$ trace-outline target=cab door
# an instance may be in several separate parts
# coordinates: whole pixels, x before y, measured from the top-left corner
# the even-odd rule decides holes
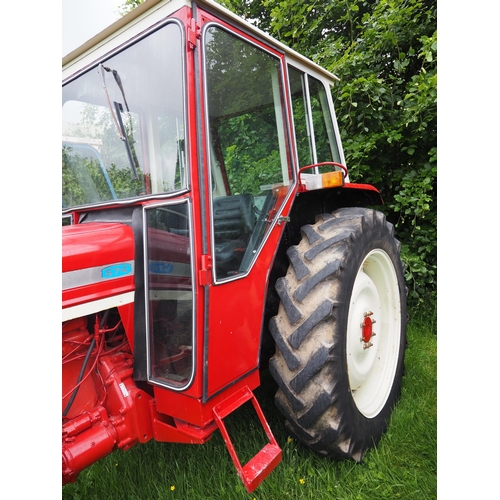
[[[294,182],[285,101],[284,59],[282,55],[218,22],[208,22],[202,29],[203,71],[205,100],[206,154],[209,181],[208,196],[210,233],[208,245],[212,256],[212,284],[209,288],[204,351],[204,400],[208,399],[236,381],[243,379],[258,368],[260,340],[269,273],[284,225],[280,218],[286,215]]]

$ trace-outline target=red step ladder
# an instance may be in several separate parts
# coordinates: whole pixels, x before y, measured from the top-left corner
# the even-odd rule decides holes
[[[248,493],[252,493],[260,484],[280,462],[282,457],[282,451],[272,433],[258,402],[251,390],[246,386],[221,403],[213,408],[215,420],[220,430],[238,474],[242,481]],[[269,441],[246,465],[242,466],[237,456],[236,451],[227,431],[223,419],[251,399],[251,401],[259,419]]]

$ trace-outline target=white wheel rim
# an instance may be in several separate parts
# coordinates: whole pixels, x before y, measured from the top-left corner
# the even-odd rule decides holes
[[[397,276],[392,262],[387,253],[380,249],[375,249],[367,255],[358,271],[354,284],[349,307],[346,342],[347,366],[351,393],[358,409],[366,418],[372,418],[378,415],[386,403],[392,388],[398,361],[400,345],[401,307]],[[375,321],[372,328],[375,334],[367,344],[363,338],[362,324],[367,314]]]

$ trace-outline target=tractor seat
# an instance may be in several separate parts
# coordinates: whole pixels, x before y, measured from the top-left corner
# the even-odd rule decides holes
[[[232,196],[214,198],[213,203],[214,237],[215,243],[215,256],[217,277],[221,278],[236,274],[254,228],[255,223],[254,202],[253,194],[241,194]]]

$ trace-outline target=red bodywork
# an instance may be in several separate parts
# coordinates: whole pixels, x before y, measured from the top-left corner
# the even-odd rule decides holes
[[[63,411],[71,395],[82,366],[82,359],[90,349],[91,339],[96,339],[88,363],[86,371],[71,409],[63,419],[63,484],[76,478],[79,472],[117,448],[126,449],[140,442],[145,442],[153,437],[152,425],[149,406],[150,396],[138,388],[132,379],[133,369],[133,359],[128,342],[119,323],[111,329],[101,329],[98,324],[94,325],[94,330],[91,335],[83,319],[69,321],[63,325],[63,392],[66,396],[63,400]]]
[[[195,361],[198,368],[206,355],[212,367],[210,371],[198,370],[191,386],[181,393],[154,385],[148,393],[139,388],[133,378],[134,366],[133,346],[134,336],[133,302],[126,302],[130,293],[135,293],[134,274],[130,263],[134,261],[134,236],[131,227],[124,224],[90,223],[63,228],[63,316],[68,318],[62,325],[63,424],[62,435],[63,484],[75,480],[82,470],[117,449],[125,450],[138,443],[143,443],[153,438],[160,441],[202,444],[208,440],[214,431],[220,428],[242,480],[249,491],[253,490],[281,460],[281,452],[252,393],[259,384],[258,366],[261,320],[250,310],[240,311],[235,307],[243,292],[263,308],[264,302],[257,297],[264,293],[267,274],[266,264],[256,271],[263,288],[243,289],[241,282],[235,282],[234,293],[227,294],[225,288],[211,288],[214,297],[221,297],[220,306],[214,306],[210,318],[225,317],[217,336],[212,334],[205,354],[200,349]],[[239,463],[223,422],[224,417],[249,400],[253,403],[270,443],[244,467]],[[166,251],[176,262],[189,262],[189,246],[185,237],[149,228],[150,259],[161,262]],[[151,285],[153,289],[189,289],[191,278],[175,277],[167,282],[160,276]],[[164,362],[171,365],[182,363],[184,356],[192,355],[190,350],[169,356]],[[197,328],[195,345],[203,345],[204,328]],[[231,349],[239,353],[231,364],[225,363],[230,357]],[[277,234],[269,243],[270,248],[276,245]],[[206,402],[207,382],[210,401]]]
[[[63,484],[76,478],[80,471],[116,448],[126,449],[138,442],[144,442],[152,438],[151,420],[149,416],[149,395],[138,389],[132,378],[133,368],[132,341],[133,309],[131,304],[119,305],[119,297],[134,291],[134,277],[131,264],[134,260],[134,240],[131,228],[122,224],[93,223],[63,227],[63,317],[72,318],[63,322],[62,332],[63,428]],[[102,306],[100,301],[112,299],[121,312],[108,315],[104,323],[100,325],[103,315],[96,314]],[[95,317],[94,324],[88,324],[88,317]],[[86,316],[78,316],[83,312],[88,312]]]
[[[127,265],[134,260],[134,236],[131,228],[123,224],[111,223],[91,223],[89,224],[79,224],[63,228],[62,249],[62,268],[63,276],[67,281],[68,289],[63,282],[62,308],[66,308],[133,291],[134,284],[132,268],[127,274],[128,269],[120,270],[111,266]],[[94,275],[104,272],[112,274],[109,279],[96,280]]]

